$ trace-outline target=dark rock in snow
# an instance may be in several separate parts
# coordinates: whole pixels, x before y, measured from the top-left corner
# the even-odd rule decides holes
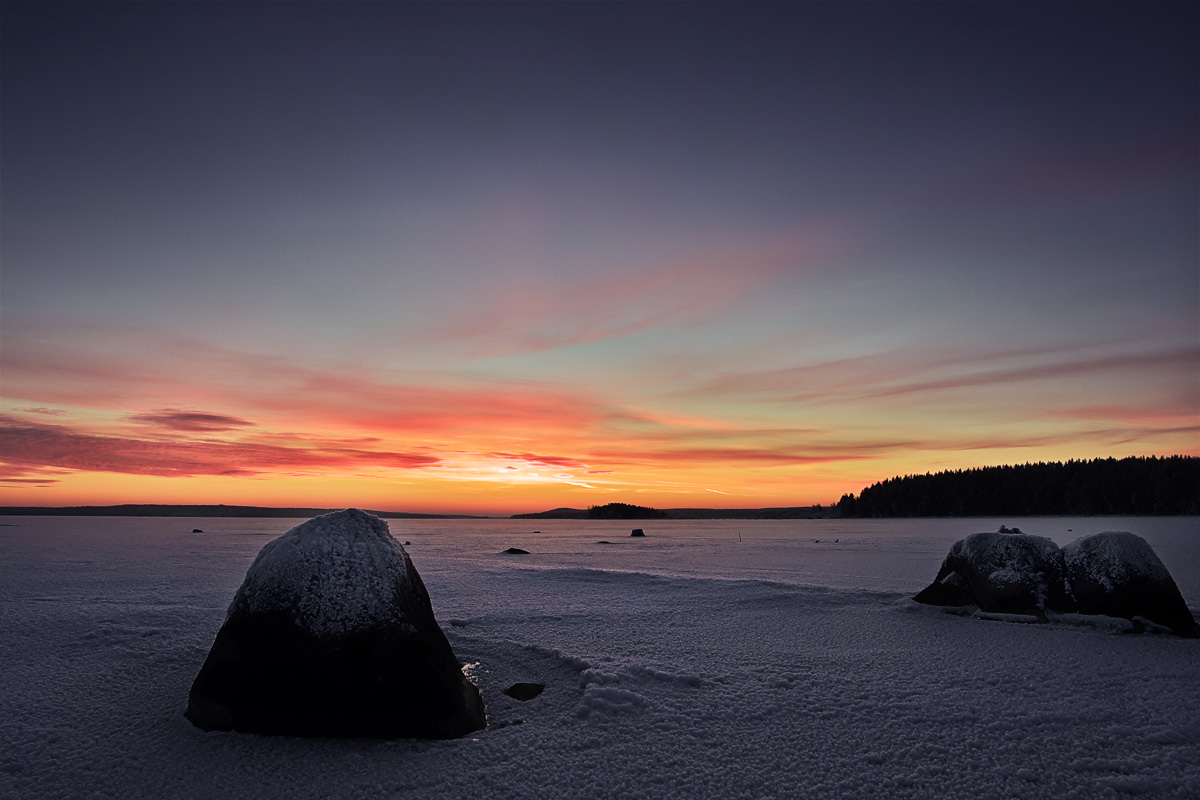
[[[644,537],[645,535],[643,529],[633,529],[631,533],[631,537]]]
[[[434,616],[426,588],[402,547],[389,533],[386,523],[371,514],[352,509],[314,518],[265,545],[249,569],[206,660],[191,689],[186,715],[198,728],[300,736],[452,738],[485,727],[484,707],[477,688],[467,680]]]
[[[191,533],[201,533],[205,532],[203,530],[198,528],[194,528]]]
[[[1139,536],[1128,532],[1103,532],[1077,539],[1062,548],[1070,582],[1081,614],[1098,614],[1129,619],[1140,617],[1171,629],[1174,633],[1195,638],[1200,636],[1200,630],[1170,573],[1149,544]]]
[[[501,553],[503,554],[514,555],[529,554],[529,551],[515,547],[511,547]]]
[[[1066,567],[1062,552],[1054,542],[1047,538],[1021,534],[996,532],[971,534],[953,545],[933,583],[913,598],[919,602],[937,605],[975,605],[986,612],[1036,614],[1042,617],[1047,611],[1066,612],[1075,611],[1075,603],[1068,585]]]
[[[542,693],[545,687],[543,684],[527,682],[518,682],[504,690],[504,694],[517,700],[524,702],[532,699]]]
[[[926,604],[942,606],[964,606],[974,604],[974,599],[969,586],[965,578],[957,572],[952,571],[935,581],[915,596],[914,600]]]
[[[611,542],[607,540],[601,540],[596,543],[598,544],[611,544]]]

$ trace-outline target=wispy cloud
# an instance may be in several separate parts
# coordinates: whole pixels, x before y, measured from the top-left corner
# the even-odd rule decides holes
[[[250,476],[284,472],[317,473],[331,471],[354,473],[373,468],[418,469],[437,465],[440,459],[425,454],[353,449],[335,446],[320,446],[309,443],[291,447],[243,442],[179,440],[169,441],[97,435],[60,425],[36,424],[0,420],[0,460],[11,468],[24,469],[49,467],[64,470],[115,472],[128,474],[181,477],[206,475]]]
[[[571,468],[586,469],[588,465],[575,458],[562,456],[550,456],[527,453],[496,452],[488,455],[492,457],[542,466],[554,466]]]
[[[1131,425],[1155,427],[1180,425],[1196,427],[1200,427],[1200,403],[1171,406],[1159,404],[1117,404],[1088,405],[1047,411],[1044,416],[1054,419],[1090,420]]]
[[[1092,374],[1127,375],[1133,372],[1160,369],[1174,371],[1182,377],[1195,374],[1200,358],[1200,348],[1193,346],[1162,347],[1151,349],[1089,344],[996,351],[909,347],[775,370],[734,373],[713,377],[683,392],[692,395],[755,395],[776,400],[830,402],[987,387],[1046,380],[1065,381],[1071,377]]]
[[[1026,365],[1009,368],[985,370],[943,378],[911,381],[865,393],[866,396],[878,397],[966,388],[975,388],[1050,379],[1061,380],[1070,376],[1088,373],[1119,372],[1126,374],[1132,371],[1162,367],[1193,371],[1200,362],[1200,347],[1182,347],[1152,352],[1104,354],[1072,360],[1059,360],[1052,363]]]
[[[959,347],[903,348],[770,370],[753,370],[675,381],[692,386],[671,395],[659,389],[640,394],[589,383],[363,368],[219,348],[152,332],[50,327],[4,343],[4,389],[13,414],[0,425],[0,481],[9,487],[49,486],[80,470],[154,476],[296,476],[405,478],[426,486],[569,487],[609,492],[641,490],[754,494],[756,485],[781,494],[802,491],[801,477],[819,474],[827,487],[836,475],[856,491],[867,482],[960,452],[982,461],[990,451],[1026,450],[1032,458],[1089,456],[1113,451],[1180,452],[1197,440],[1196,395],[1178,388],[1195,375],[1200,348],[1127,342],[986,350]],[[1109,392],[1072,395],[1080,379]],[[70,410],[64,415],[42,414],[54,405]]]
[[[54,409],[42,407],[25,407],[12,409],[15,412],[48,416],[65,416],[68,412],[64,409]]]
[[[227,415],[206,412],[163,409],[128,416],[127,419],[134,422],[151,426],[164,428],[175,431],[198,432],[216,432],[234,430],[255,425],[255,423]]]
[[[814,268],[835,246],[836,236],[831,229],[812,229],[799,233],[763,234],[744,241],[713,241],[697,251],[658,263],[634,267],[613,265],[597,268],[604,273],[590,278],[520,281],[494,288],[485,296],[464,304],[457,317],[436,329],[429,337],[430,344],[457,346],[473,357],[533,353],[578,344],[627,337],[665,324],[705,319],[782,276]]]
[[[59,482],[63,471],[41,467],[21,466],[3,463],[0,459],[0,486],[45,488],[53,486]]]

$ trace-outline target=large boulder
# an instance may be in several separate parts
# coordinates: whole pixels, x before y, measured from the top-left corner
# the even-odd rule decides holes
[[[1169,628],[1177,634],[1200,638],[1200,630],[1169,571],[1152,548],[1144,539],[1130,532],[1102,532],[1080,538],[1063,547],[1068,576],[1081,613],[1105,615],[1130,619],[1141,617]]]
[[[987,612],[1045,615],[1045,611],[1066,612],[1075,611],[1075,605],[1067,580],[1066,566],[1061,549],[1049,538],[1006,532],[972,534],[955,543],[946,557],[933,583],[914,597],[915,601],[936,605],[974,605]]]
[[[198,728],[300,736],[452,738],[485,727],[484,707],[477,688],[466,679],[448,641],[435,620],[426,588],[402,546],[390,535],[386,522],[355,508],[314,518],[266,544],[252,563],[190,693],[186,715]]]

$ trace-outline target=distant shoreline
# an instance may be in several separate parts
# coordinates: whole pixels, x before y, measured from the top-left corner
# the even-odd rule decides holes
[[[339,510],[335,508],[282,508],[253,506],[209,505],[124,504],[108,506],[38,507],[34,506],[0,507],[0,516],[53,516],[202,518],[309,518]],[[665,521],[702,520],[854,519],[837,515],[835,507],[828,506],[750,509],[688,508],[660,509],[661,514],[653,517],[629,517],[632,521],[653,519]],[[588,518],[587,509],[559,508],[548,511],[501,516],[426,513],[368,510],[372,514],[385,519],[468,519],[472,520],[543,519],[565,519],[593,522],[613,522],[617,519]],[[1198,516],[1194,514],[1167,515],[1126,513],[1112,514],[977,514],[954,516],[963,519],[981,518],[1106,517]],[[917,517],[874,517],[880,519],[918,518]],[[925,518],[938,519],[946,515],[933,515]]]
[[[269,518],[308,518],[336,511],[341,508],[285,508],[216,504],[202,505],[138,504],[122,504],[109,506],[39,507],[31,506],[0,507],[0,516],[89,516],[112,517],[217,517]],[[833,506],[747,509],[685,508],[659,510],[653,519],[802,519],[828,517],[833,515]],[[366,510],[370,513],[384,519],[588,519],[587,509],[560,508],[549,511],[509,515],[495,515],[443,514]]]
[[[773,519],[819,519],[836,517],[835,506],[803,506],[801,507],[745,508],[724,509],[716,508],[679,508],[657,509],[630,507],[627,513],[599,514],[595,511],[603,511],[604,507],[590,509],[558,508],[542,512],[514,514],[511,519],[564,519],[602,521],[625,520],[679,520],[724,519],[766,520]]]
[[[103,516],[126,517],[211,517],[276,518],[309,518],[341,510],[340,508],[283,508],[248,506],[236,506],[220,504],[210,505],[124,504],[109,506],[29,507],[0,507],[0,516]],[[367,510],[372,514],[384,519],[488,519],[492,517],[478,515],[416,513],[406,512]]]

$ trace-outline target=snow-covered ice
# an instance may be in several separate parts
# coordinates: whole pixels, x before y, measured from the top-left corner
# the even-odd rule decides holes
[[[1198,518],[645,522],[646,539],[630,539],[628,522],[389,520],[429,590],[439,622],[488,706],[489,728],[458,740],[324,740],[203,732],[183,718],[187,693],[236,589],[261,546],[302,520],[58,518],[7,517],[0,527],[0,798],[323,797],[977,798],[1196,798],[1200,771],[1200,642],[1167,635],[1129,635],[1123,621],[1067,614],[1041,625],[963,616],[912,602],[956,539],[1006,522],[1061,544],[1104,529],[1128,529],[1148,539],[1194,610],[1200,600],[1200,522]],[[546,684],[545,691],[525,703],[502,692],[521,680]],[[531,551],[517,560],[498,553],[511,545]]]

